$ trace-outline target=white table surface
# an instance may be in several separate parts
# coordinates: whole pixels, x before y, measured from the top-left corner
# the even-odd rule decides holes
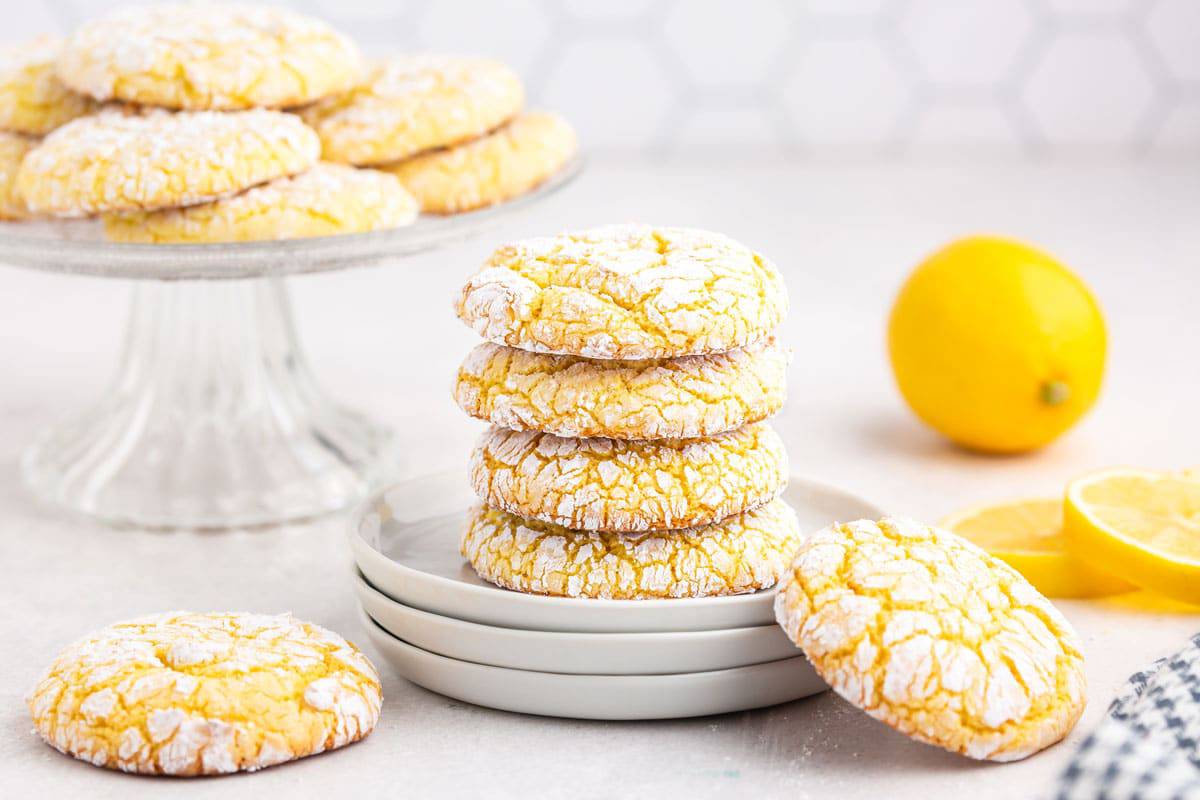
[[[895,512],[932,520],[965,504],[1037,493],[1056,495],[1070,476],[1113,463],[1176,468],[1200,462],[1200,313],[1200,169],[1193,165],[717,167],[595,164],[574,187],[487,238],[401,265],[293,280],[299,323],[317,372],[332,394],[397,426],[408,443],[404,474],[463,467],[478,425],[463,417],[448,395],[453,369],[475,340],[450,312],[451,293],[498,239],[630,219],[710,227],[727,233],[772,256],[786,274],[794,306],[783,337],[796,351],[788,406],[777,420],[797,471],[859,491]],[[34,736],[22,698],[59,647],[92,629],[128,616],[174,608],[290,611],[363,642],[352,599],[341,519],[282,530],[218,535],[160,534],[107,530],[34,505],[17,482],[16,454],[34,432],[103,390],[118,345],[127,287],[119,282],[0,270],[0,529],[0,797],[280,796],[569,796],[921,798],[931,796],[1007,797],[1040,795],[1128,674],[1179,646],[1200,627],[1195,611],[1165,604],[1149,608],[1124,600],[1060,603],[1085,640],[1092,703],[1068,742],[1016,765],[983,765],[905,739],[829,694],[766,710],[675,722],[599,723],[528,717],[465,705],[405,683],[366,645],[384,674],[385,706],[378,730],[360,745],[249,776],[167,782],[106,772],[60,756]],[[1096,290],[1110,325],[1110,369],[1101,401],[1088,419],[1055,446],[1027,458],[986,458],[957,451],[920,426],[903,407],[891,383],[882,341],[888,304],[904,275],[923,254],[950,237],[974,231],[1004,232],[1040,243],[1075,267]]]

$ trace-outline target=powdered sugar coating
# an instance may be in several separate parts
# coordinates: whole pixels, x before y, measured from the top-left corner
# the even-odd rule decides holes
[[[544,522],[526,520],[506,512],[479,506],[471,510],[461,549],[481,578],[503,587],[524,592],[562,596],[616,599],[700,597],[746,593],[774,586],[801,540],[798,520],[790,507],[780,499],[753,510],[705,527],[650,533],[621,533],[572,530]]]
[[[0,132],[0,220],[18,220],[27,218],[29,214],[27,207],[16,186],[18,172],[25,155],[37,144],[36,140],[16,134]]]
[[[378,721],[382,697],[377,671],[355,646],[331,631],[284,615],[172,612],[111,625],[68,646],[57,657],[26,700],[38,733],[57,750],[98,766],[145,774],[194,775],[250,771],[342,746],[367,736]]]
[[[146,243],[217,242],[289,239],[372,231],[404,226],[413,223],[418,213],[417,202],[393,176],[379,171],[322,163],[299,175],[277,179],[234,196],[186,208],[105,216],[105,231],[109,240]]]
[[[601,438],[581,439],[565,438],[546,433],[491,428],[482,435],[470,459],[470,478],[474,491],[487,505],[522,516],[576,529],[626,532],[675,529],[709,524],[772,501],[786,488],[788,472],[786,452],[777,434],[763,422],[713,437],[687,440],[626,441]]]
[[[233,194],[269,180],[302,172],[316,164],[320,148],[316,135],[293,115],[274,111],[258,110],[238,112],[152,112],[133,114],[111,111],[76,120],[54,131],[25,158],[17,183],[31,210],[61,216],[157,209],[190,205]]]
[[[71,120],[94,111],[97,105],[93,100],[68,89],[57,77],[56,66],[62,43],[57,37],[41,36],[23,44],[0,47],[0,130],[34,136],[42,136]]]
[[[498,248],[462,289],[455,305],[459,317],[487,340],[521,349],[602,359],[650,359],[723,352],[764,339],[783,320],[789,304],[782,278],[773,264],[759,254],[723,235],[693,229],[652,227],[645,225],[618,225],[521,241]]]
[[[449,214],[471,210],[499,203],[530,191],[558,172],[577,151],[577,135],[566,121],[554,114],[535,112],[521,115],[492,133],[456,146],[419,155],[386,168],[417,196],[426,213]]]
[[[260,107],[278,108],[304,104],[350,88],[362,76],[363,62],[355,44],[320,21],[285,9],[253,5],[214,3],[186,3],[124,8],[83,26],[66,41],[57,67],[62,81],[75,90],[100,100],[114,100],[188,110],[236,110]]]
[[[805,539],[781,583],[775,606],[777,619],[792,640],[801,647],[820,675],[845,699],[908,736],[975,758],[1006,761],[1024,758],[1062,739],[1076,723],[1087,701],[1080,639],[1063,616],[1014,569],[957,535],[909,520],[884,518],[877,523],[865,520],[831,526]]]
[[[786,398],[787,351],[772,338],[720,354],[636,361],[593,360],[580,357],[534,353],[491,343],[479,344],[459,367],[454,391],[456,402],[469,415],[512,430],[535,430],[576,438],[599,437],[639,440],[714,436],[769,417],[780,409]]]
[[[394,57],[373,63],[363,81],[353,90],[317,103],[301,112],[306,122],[314,127],[321,137],[324,159],[359,165],[377,165],[395,162],[426,150],[453,145],[483,134],[505,123],[519,112],[524,102],[524,91],[518,76],[503,63],[486,59],[426,54]]]

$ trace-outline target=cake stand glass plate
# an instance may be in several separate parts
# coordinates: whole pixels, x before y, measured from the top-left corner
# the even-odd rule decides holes
[[[774,624],[774,590],[720,597],[634,600],[612,600],[542,596],[506,590],[481,580],[460,553],[459,546],[469,506],[476,501],[464,471],[440,473],[405,481],[372,495],[351,518],[348,538],[358,567],[369,582],[382,593],[409,607],[470,622],[527,630],[573,632],[625,632],[704,631]],[[793,475],[783,497],[797,511],[802,531],[812,532],[833,522],[883,516],[881,509],[855,495],[816,481]]]
[[[22,456],[22,474],[27,485],[41,498],[110,523],[155,528],[225,528],[255,526],[303,520],[352,505],[395,472],[400,446],[392,431],[331,401],[318,387],[299,345],[285,283],[286,276],[386,263],[403,269],[402,258],[466,239],[551,195],[580,174],[579,160],[530,194],[491,208],[450,217],[421,217],[414,225],[391,231],[284,241],[193,245],[122,244],[102,241],[97,221],[0,223],[0,264],[64,273],[135,280],[120,366],[108,392],[89,412],[40,436]]]
[[[728,669],[797,656],[796,648],[777,624],[704,631],[619,633],[573,633],[524,630],[473,623],[427,612],[401,604],[373,588],[359,574],[354,577],[355,589],[363,609],[376,624],[403,641],[429,652],[449,658],[507,668],[573,674],[664,674]]]
[[[817,694],[828,688],[803,656],[723,670],[651,675],[608,675],[568,674],[503,668],[449,658],[423,650],[388,633],[363,612],[360,617],[372,644],[402,677],[434,692],[474,704],[507,711],[546,716],[601,720],[645,720],[703,716],[765,707]]]

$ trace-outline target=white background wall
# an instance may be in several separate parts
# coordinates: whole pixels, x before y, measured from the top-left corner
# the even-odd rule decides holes
[[[488,54],[508,60],[526,76],[533,104],[559,109],[577,122],[591,151],[646,156],[770,158],[788,154],[809,158],[1183,157],[1200,155],[1200,0],[494,0],[291,0],[290,5],[326,18],[358,38],[371,53],[424,48]],[[46,30],[63,31],[115,5],[97,0],[5,0],[4,39],[17,39]]]

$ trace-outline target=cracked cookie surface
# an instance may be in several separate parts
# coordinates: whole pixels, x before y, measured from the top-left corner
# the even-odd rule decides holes
[[[190,3],[126,8],[85,25],[65,41],[58,65],[58,76],[72,89],[102,101],[113,100],[187,110],[237,110],[261,107],[277,108],[301,105],[351,88],[362,75],[364,64],[356,45],[321,21],[285,9],[228,3]]]
[[[397,161],[431,149],[450,146],[483,135],[517,115],[524,102],[524,89],[517,75],[504,64],[488,59],[433,55],[392,57],[371,63],[365,78],[352,90],[317,103],[301,111],[305,120],[320,134],[325,160],[361,165],[379,165]]]
[[[477,506],[471,511],[460,549],[480,577],[505,588],[530,593],[586,598],[631,599],[700,597],[747,593],[774,586],[802,540],[795,512],[783,501],[778,499],[756,509],[707,526],[662,532],[624,533],[571,530],[554,524],[524,519],[504,511]]]
[[[451,214],[472,210],[502,202],[530,191],[558,172],[577,151],[576,133],[566,121],[554,114],[535,112],[522,115],[491,133],[465,143],[419,155],[384,168],[399,178],[418,199],[424,212],[437,214]]]
[[[1015,570],[955,534],[908,520],[887,519],[834,525],[806,538],[782,580],[775,608],[779,623],[837,693],[875,718],[912,737],[974,758],[1007,761],[1024,758],[1062,739],[1076,723],[1087,700],[1080,639],[1062,615]]]
[[[254,770],[350,744],[369,734],[378,720],[382,698],[378,674],[363,654],[338,634],[287,615],[170,612],[113,624],[74,643],[62,650],[26,700],[38,732],[53,748],[94,765],[136,773],[188,776]]]
[[[234,196],[186,208],[105,216],[105,234],[112,241],[154,243],[187,243],[277,240],[373,231],[409,225],[415,220],[418,212],[417,202],[393,176],[379,171],[322,163],[299,175],[277,179]]]
[[[129,114],[113,111],[78,119],[54,131],[26,156],[18,178],[19,188],[31,210],[61,216],[78,216],[95,213],[151,210],[196,204],[230,195],[267,181],[305,171],[316,164],[320,148],[316,135],[294,115],[264,110],[234,112],[152,112]]]
[[[459,367],[454,392],[457,404],[469,415],[512,430],[534,430],[575,438],[603,437],[621,439],[675,439],[717,435],[773,416],[786,400],[787,351],[772,338],[721,354],[635,361],[619,361],[534,353],[487,342],[476,347]]]
[[[480,439],[470,459],[470,480],[476,495],[488,505],[525,517],[583,530],[626,531],[668,530],[709,524],[771,501],[783,491],[787,482],[787,454],[777,434],[763,422],[713,437],[687,440],[626,441],[601,438],[573,439],[540,432],[490,428]]]
[[[25,43],[0,48],[0,130],[32,136],[42,136],[71,120],[94,111],[98,105],[93,100],[68,89],[57,77],[56,66],[62,43],[57,37],[43,36]]]
[[[0,220],[20,220],[28,217],[29,213],[25,203],[16,186],[18,173],[25,154],[37,144],[36,140],[19,135],[0,131]]]
[[[486,340],[521,349],[602,359],[668,358],[728,351],[764,339],[785,318],[788,302],[783,280],[774,265],[757,253],[723,235],[694,229],[659,228],[643,225],[619,225],[520,241],[498,248],[462,289],[455,305],[458,316]]]

